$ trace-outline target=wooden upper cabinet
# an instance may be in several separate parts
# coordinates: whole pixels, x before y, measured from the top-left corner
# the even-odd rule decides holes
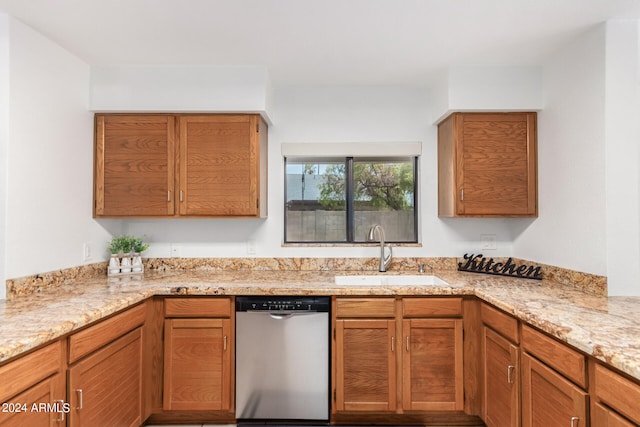
[[[537,116],[535,112],[526,113],[453,113],[438,125],[438,155],[439,217],[485,216],[490,217],[537,217],[537,145],[536,126]]]
[[[211,115],[191,116],[180,116],[180,214],[200,216],[261,216],[260,197],[261,180],[267,179],[261,173],[260,156],[265,147],[261,147],[260,130],[260,117],[256,115]]]
[[[127,216],[166,216],[174,214],[174,204],[172,200],[172,194],[174,186],[174,161],[175,117],[167,115],[111,115],[97,114],[95,118],[94,217]]]
[[[267,125],[257,114],[136,114],[97,114],[95,120],[94,217],[162,217],[181,216],[204,217],[265,217],[267,213]]]

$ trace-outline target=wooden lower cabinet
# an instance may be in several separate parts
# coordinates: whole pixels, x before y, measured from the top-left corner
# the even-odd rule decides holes
[[[231,400],[231,323],[230,319],[169,319],[165,320],[164,368],[164,390],[163,409],[168,410],[231,410]]]
[[[165,298],[164,303],[164,377],[162,408],[167,419],[173,421],[180,419],[181,414],[198,414],[208,421],[214,420],[217,415],[224,417],[233,416],[234,404],[234,331],[235,322],[232,316],[234,303],[233,298],[223,297],[182,297],[178,298]],[[172,416],[179,417],[173,420]]]
[[[336,338],[335,342],[336,362],[336,391],[335,410],[340,411],[395,411],[396,403],[395,320],[379,319],[347,319],[336,321]]]
[[[463,337],[462,298],[358,298],[347,298],[337,298],[335,306],[334,375],[335,394],[332,412],[337,415],[332,419],[348,422],[365,420],[365,415],[376,414],[387,416],[384,421],[399,423],[454,424],[464,412]]]
[[[65,399],[65,383],[63,374],[57,374],[42,381],[3,403],[0,416],[0,427],[43,427],[66,426],[66,413],[69,409]]]
[[[632,381],[598,363],[594,363],[591,370],[592,378],[590,391],[592,403],[592,426],[597,427],[623,427],[640,425],[640,384],[636,381]]]
[[[561,375],[525,352],[522,356],[522,427],[537,427],[541,426],[550,427],[587,427],[587,393]]]
[[[597,427],[634,427],[638,425],[627,420],[613,410],[599,403],[593,404],[591,416],[592,418],[592,426]]]
[[[480,309],[482,326],[481,335],[482,344],[480,348],[482,364],[482,415],[487,427],[520,427],[520,335],[518,322],[515,318],[488,304],[482,303]]]
[[[71,406],[71,411],[69,415],[69,427],[86,426],[90,427],[111,426],[141,426],[142,420],[142,328],[138,327],[120,338],[85,357],[69,368],[69,402]]]
[[[64,372],[65,352],[65,340],[55,342],[24,356],[0,366],[0,427],[24,426],[35,427],[55,427],[65,426],[69,407],[66,403],[66,384]]]
[[[403,324],[403,332],[404,340],[399,345],[403,355],[403,409],[408,410],[439,411],[460,411],[464,409],[463,370],[463,323],[461,319],[404,319]]]
[[[520,425],[520,411],[519,348],[489,327],[484,326],[483,331],[483,340],[484,404],[483,416],[487,427],[516,427]]]

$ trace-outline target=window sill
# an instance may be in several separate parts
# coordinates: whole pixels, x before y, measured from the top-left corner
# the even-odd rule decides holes
[[[323,243],[311,242],[307,243],[301,242],[299,243],[282,243],[280,247],[373,247],[381,245],[379,242],[363,243]],[[422,243],[393,243],[385,242],[385,244],[390,244],[394,247],[422,247]]]

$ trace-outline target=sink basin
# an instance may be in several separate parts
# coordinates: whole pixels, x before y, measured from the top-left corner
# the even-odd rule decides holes
[[[335,276],[335,282],[337,285],[360,286],[449,286],[449,284],[436,276],[430,275],[347,275],[345,276]]]

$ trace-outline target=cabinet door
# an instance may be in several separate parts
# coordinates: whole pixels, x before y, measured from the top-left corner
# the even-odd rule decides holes
[[[484,420],[488,427],[516,427],[520,426],[519,405],[519,353],[517,347],[491,329],[484,326],[483,331],[483,345],[484,353],[483,357],[484,385]]]
[[[0,414],[0,427],[60,427],[66,425],[66,412],[68,412],[68,405],[65,405],[65,384],[63,374],[57,374],[40,382],[22,393],[4,402]]]
[[[96,115],[95,119],[94,216],[98,217],[121,216],[166,216],[174,214],[174,161],[175,117],[167,115]]]
[[[462,319],[412,319],[403,321],[403,330],[404,340],[401,344],[403,348],[403,409],[408,410],[451,411],[463,410],[464,405],[463,384],[463,352]]]
[[[537,186],[536,169],[536,126],[535,113],[505,113],[501,114],[461,114],[456,131],[458,162],[457,172],[458,188],[458,214],[471,215],[532,215],[536,213]]]
[[[137,328],[110,344],[84,358],[69,369],[69,402],[71,406],[70,421],[70,427],[87,426],[141,426],[142,396],[141,384],[142,380],[141,366],[142,362],[142,337],[141,328]]]
[[[438,125],[438,212],[440,217],[473,216],[537,216],[537,166],[536,113],[453,113]]]
[[[582,427],[587,425],[586,410],[586,393],[563,377],[536,359],[525,353],[522,357],[522,427],[536,427],[540,426],[551,427]]]
[[[163,406],[165,410],[230,410],[231,376],[231,367],[230,346],[233,345],[230,338],[230,319],[167,319],[165,323],[164,401]]]
[[[395,320],[354,320],[336,320],[336,411],[395,411],[396,405]]]
[[[198,216],[259,216],[260,172],[260,124],[259,117],[254,115],[220,115],[192,116],[180,116],[180,214]]]
[[[636,425],[629,421],[623,418],[623,417],[599,403],[596,403],[593,407],[594,412],[592,415],[592,425],[598,427],[635,427]]]

